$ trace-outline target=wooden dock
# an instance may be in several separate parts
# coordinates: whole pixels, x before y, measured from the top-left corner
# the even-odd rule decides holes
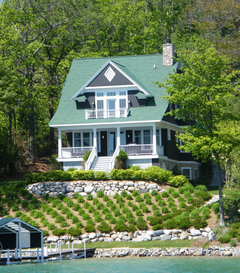
[[[58,260],[73,259],[88,258],[93,257],[93,256],[95,252],[95,248],[86,248],[86,250],[82,249],[65,250],[49,252],[47,256],[44,256],[44,261],[51,261]],[[35,261],[40,262],[40,257],[36,255],[28,256],[24,256],[24,254],[21,258],[19,257],[17,258],[13,256],[9,258],[9,262],[6,257],[1,257],[0,260],[0,265],[6,265],[9,263],[7,262],[14,263],[20,263],[23,261]]]

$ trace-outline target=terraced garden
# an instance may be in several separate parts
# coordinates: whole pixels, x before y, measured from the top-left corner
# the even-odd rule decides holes
[[[25,189],[26,183],[20,182],[3,183],[0,187],[0,217],[5,216],[18,217],[27,222],[44,230],[45,235],[60,235],[69,234],[75,236],[88,232],[93,232],[100,231],[106,233],[113,231],[126,231],[133,232],[137,230],[158,229],[171,229],[175,228],[186,229],[192,226],[198,229],[207,226],[207,220],[209,219],[211,211],[209,207],[203,207],[204,202],[211,197],[204,186],[198,186],[194,188],[191,184],[187,183],[183,186],[178,188],[170,187],[166,187],[166,191],[159,193],[155,190],[150,193],[141,194],[135,190],[130,194],[124,191],[120,195],[108,196],[101,191],[98,191],[96,198],[89,194],[87,198],[75,193],[73,199],[65,196],[51,197],[46,195],[42,198],[37,198]]]

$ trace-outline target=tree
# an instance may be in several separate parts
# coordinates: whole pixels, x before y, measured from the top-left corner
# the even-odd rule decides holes
[[[236,75],[230,71],[228,65],[229,61],[218,53],[213,46],[205,42],[195,41],[195,49],[181,51],[178,57],[184,65],[180,72],[170,75],[170,79],[165,82],[162,86],[166,87],[167,94],[166,98],[169,102],[179,106],[170,112],[171,115],[186,122],[194,121],[192,125],[185,125],[185,132],[178,135],[183,144],[180,148],[192,153],[194,157],[198,158],[204,161],[213,160],[218,166],[219,179],[218,183],[219,187],[220,207],[220,225],[224,225],[224,213],[222,199],[222,182],[220,165],[227,161],[230,153],[239,143],[239,139],[240,131],[236,135],[236,130],[230,130],[224,126],[229,119],[229,115],[225,112],[229,106],[227,102],[236,95],[236,88],[234,81]]]

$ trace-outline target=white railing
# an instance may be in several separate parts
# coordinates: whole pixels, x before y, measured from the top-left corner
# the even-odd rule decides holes
[[[108,118],[114,118],[127,117],[129,112],[129,109],[127,108],[121,108],[123,109],[105,110],[91,110],[87,109],[85,112],[85,118],[88,119]]]
[[[113,169],[115,164],[115,160],[120,151],[120,145],[118,145],[115,150],[112,157],[110,164],[109,162],[110,166],[109,164],[109,169],[112,170]]]
[[[62,158],[83,158],[83,157],[87,151],[91,150],[94,148],[91,146],[87,147],[74,147],[62,148]]]
[[[90,170],[92,165],[94,161],[97,156],[97,148],[98,147],[94,146],[92,151],[91,152],[91,153],[88,158],[86,162],[85,163],[85,170]]]
[[[126,145],[122,145],[120,146],[120,150],[122,150],[126,152],[127,154],[131,156],[132,155],[152,155],[153,153],[153,144],[130,144]]]

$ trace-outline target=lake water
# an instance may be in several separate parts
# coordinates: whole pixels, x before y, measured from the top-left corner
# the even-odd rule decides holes
[[[151,258],[145,257],[143,258],[124,258],[98,259],[94,258],[88,259],[49,262],[42,264],[35,264],[37,263],[17,265],[0,266],[0,273],[74,273],[97,273],[95,272],[104,273],[158,273],[212,273],[226,273],[230,272],[235,273],[240,272],[240,258],[234,257],[180,257],[161,257]]]

